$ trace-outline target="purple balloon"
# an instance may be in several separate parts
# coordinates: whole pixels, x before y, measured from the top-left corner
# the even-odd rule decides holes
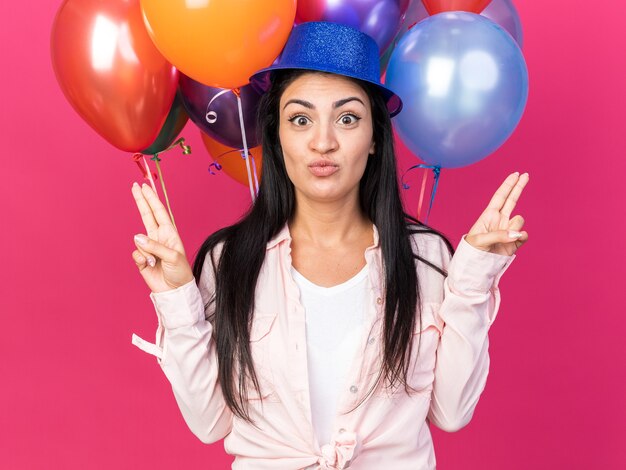
[[[410,5],[405,15],[403,15],[399,32],[398,31],[397,39],[409,30],[410,27],[423,20],[430,16],[423,3],[421,0],[413,0]]]
[[[503,27],[515,40],[521,49],[523,45],[523,34],[521,21],[518,13],[514,5],[511,0],[492,0],[486,8],[481,13],[481,15],[486,17]]]
[[[393,0],[382,0],[375,4],[373,8],[367,16],[367,20],[362,27],[362,31],[375,38],[379,46],[381,53],[390,45],[398,30],[401,19],[400,9],[397,1]]]
[[[342,24],[357,29],[359,29],[361,25],[360,15],[354,7],[348,3],[342,2],[334,2],[326,6],[326,10],[321,21],[325,21]]]
[[[194,80],[180,73],[179,87],[183,100],[183,104],[191,120],[205,133],[219,142],[232,148],[243,149],[243,143],[239,115],[237,97],[230,89],[218,88],[205,85]],[[259,101],[261,96],[251,85],[244,85],[240,90],[247,144],[249,148],[257,146],[261,140],[258,132],[256,119]]]
[[[327,21],[341,24],[355,28],[373,37],[377,44],[381,53],[390,45],[398,30],[402,16],[408,6],[408,0],[298,0],[296,23],[312,21]]]
[[[407,11],[402,15],[399,30],[388,47],[381,56],[381,71],[387,70],[386,69],[393,50],[403,35],[414,25],[430,16],[423,3],[421,0],[413,0],[409,5]]]

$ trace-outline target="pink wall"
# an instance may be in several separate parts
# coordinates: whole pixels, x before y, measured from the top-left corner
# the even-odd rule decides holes
[[[439,469],[609,469],[626,461],[625,311],[624,302],[626,221],[624,203],[626,76],[624,18],[626,7],[615,1],[590,9],[580,1],[525,2],[517,0],[525,31],[525,56],[529,67],[530,93],[526,113],[512,138],[491,157],[467,168],[444,171],[430,223],[451,236],[455,242],[474,222],[503,178],[511,171],[529,172],[531,178],[516,211],[525,217],[530,238],[501,282],[503,301],[499,317],[491,331],[491,369],[488,383],[471,423],[456,434],[433,430]],[[49,57],[50,27],[61,0],[41,2],[13,2],[3,5],[0,39],[3,68],[0,122],[5,159],[0,171],[1,238],[0,303],[0,467],[9,469],[190,468],[227,469],[231,460],[220,443],[206,447],[187,430],[167,382],[154,359],[130,344],[132,332],[152,341],[157,321],[146,288],[131,259],[132,236],[143,229],[129,189],[140,174],[129,156],[110,146],[84,123],[65,100],[55,80]],[[194,152],[186,158],[175,152],[164,157],[164,169],[176,220],[191,257],[208,233],[237,219],[249,202],[249,191],[224,175],[208,175],[208,158],[192,125],[183,132]],[[407,196],[409,210],[415,211],[419,177],[416,173]],[[416,162],[406,154],[401,159],[402,170]]]

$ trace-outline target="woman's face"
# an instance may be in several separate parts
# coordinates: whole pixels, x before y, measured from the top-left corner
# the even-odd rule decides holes
[[[359,182],[364,172],[369,154],[374,152],[372,115],[369,97],[363,88],[351,80],[338,75],[307,73],[300,76],[287,86],[280,99],[279,135],[287,173],[295,188],[297,194],[318,201],[334,201],[358,193]]]

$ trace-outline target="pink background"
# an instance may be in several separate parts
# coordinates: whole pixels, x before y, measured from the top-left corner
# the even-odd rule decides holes
[[[566,1],[533,2],[517,0],[525,34],[524,52],[529,69],[530,93],[525,115],[513,136],[492,156],[470,167],[443,171],[430,223],[451,237],[456,245],[461,234],[469,229],[507,173],[529,171],[530,181],[515,212],[524,215],[530,238],[501,282],[503,304],[490,334],[491,369],[487,386],[469,426],[454,434],[432,428],[439,469],[621,469],[626,457],[625,317],[624,301],[626,216],[624,207],[626,77],[624,7],[620,1],[604,2],[593,11],[587,3]],[[0,468],[22,469],[230,468],[221,443],[206,447],[187,429],[156,359],[130,344],[133,331],[152,342],[157,322],[147,290],[131,259],[133,235],[144,230],[129,190],[140,175],[130,156],[112,147],[82,121],[62,95],[52,71],[49,53],[50,27],[61,1],[4,3],[0,31],[2,74],[0,124],[5,158],[0,170],[1,237],[0,304]],[[251,201],[247,188],[222,175],[208,175],[209,159],[192,124],[183,131],[194,152],[189,157],[174,151],[164,156],[163,167],[176,220],[190,257],[209,233],[237,219]],[[407,207],[414,214],[421,174],[412,173]],[[401,170],[417,162],[405,153],[400,159]]]

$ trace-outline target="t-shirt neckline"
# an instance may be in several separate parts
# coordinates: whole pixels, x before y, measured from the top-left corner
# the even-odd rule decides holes
[[[329,294],[334,294],[348,289],[356,285],[366,277],[368,272],[368,265],[366,264],[357,274],[342,283],[329,287],[320,286],[312,282],[304,276],[291,265],[291,271],[295,278],[309,290],[328,295]]]

